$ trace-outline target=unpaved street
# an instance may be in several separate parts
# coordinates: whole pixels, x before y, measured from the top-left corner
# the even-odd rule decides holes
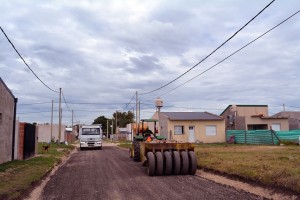
[[[79,151],[73,154],[69,160],[55,173],[45,187],[40,197],[45,200],[56,199],[82,199],[86,200],[95,199],[155,199],[235,199],[258,199],[258,197],[251,194],[221,185],[215,183],[197,176],[170,176],[150,177],[145,173],[146,168],[141,166],[141,163],[133,162],[128,156],[128,152],[117,147],[109,146],[105,146],[100,150],[93,150]]]

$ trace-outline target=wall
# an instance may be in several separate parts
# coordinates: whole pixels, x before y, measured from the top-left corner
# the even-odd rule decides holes
[[[51,125],[45,124],[38,124],[37,127],[38,138],[38,142],[45,142],[47,143],[51,141]],[[59,131],[59,125],[55,124],[53,124],[52,127],[52,137],[54,137],[54,141],[56,141],[58,139]],[[62,125],[61,128],[61,136],[60,140],[63,141],[65,141],[65,130],[66,126]]]
[[[11,160],[12,158],[12,147],[13,127],[14,107],[14,97],[10,91],[3,82],[1,78],[0,80],[0,163],[3,163]]]
[[[281,131],[288,131],[289,129],[289,123],[288,119],[284,118],[268,118],[252,117],[246,117],[246,122],[248,125],[257,124],[267,124],[268,129],[270,129],[270,126],[272,126],[272,124],[280,124],[281,126]],[[245,129],[243,130],[247,130],[249,129]]]
[[[266,106],[237,106],[237,116],[250,116],[262,114],[265,116],[268,116],[268,107]]]
[[[168,121],[169,133],[171,130],[172,134],[172,138],[178,141],[184,142],[188,142],[189,134],[189,126],[194,126],[195,136],[195,141],[197,141],[205,143],[218,143],[225,142],[225,121],[223,120],[214,120],[210,121]],[[206,126],[208,125],[216,125],[217,129],[217,132],[215,136],[207,136],[206,133]],[[184,134],[182,135],[175,135],[174,132],[174,127],[175,125],[184,126]]]
[[[18,147],[18,155],[17,159],[20,160],[24,159],[23,158],[24,152],[24,141],[25,125],[27,123],[19,123],[19,132],[18,136],[19,140]]]

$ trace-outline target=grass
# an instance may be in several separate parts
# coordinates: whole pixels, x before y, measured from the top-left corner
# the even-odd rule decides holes
[[[195,149],[198,161],[198,167],[215,171],[221,173],[240,177],[246,180],[255,181],[267,186],[274,186],[300,193],[300,146],[264,146],[242,145],[213,144],[215,145],[197,145]]]
[[[25,191],[29,188],[35,183],[40,180],[52,169],[54,165],[60,162],[62,157],[70,153],[74,146],[70,145],[62,145],[52,144],[47,153],[42,151],[42,144],[39,144],[38,149],[38,156],[30,159],[24,160],[17,160],[9,162],[4,163],[0,165],[0,199],[15,199],[19,197]]]

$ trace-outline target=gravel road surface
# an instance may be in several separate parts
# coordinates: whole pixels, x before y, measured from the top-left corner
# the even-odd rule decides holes
[[[128,155],[128,151],[112,146],[105,146],[100,150],[91,150],[79,151],[73,154],[69,160],[61,167],[56,172],[46,184],[39,198],[46,200],[57,199],[82,199],[86,200],[99,199],[128,199],[132,200],[141,199],[151,200],[166,199],[170,199],[174,200],[179,199],[261,199],[252,194],[226,186],[215,183],[197,176],[159,176],[149,177],[146,173],[146,167],[141,166],[141,162],[133,162]]]

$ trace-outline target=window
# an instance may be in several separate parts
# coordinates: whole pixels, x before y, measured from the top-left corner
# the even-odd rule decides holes
[[[177,135],[184,134],[184,126],[174,126],[174,134]]]
[[[207,125],[206,128],[206,135],[209,136],[216,136],[217,132],[217,130],[216,125]]]
[[[276,131],[280,131],[281,129],[281,125],[279,123],[276,123],[272,124],[272,130]]]

